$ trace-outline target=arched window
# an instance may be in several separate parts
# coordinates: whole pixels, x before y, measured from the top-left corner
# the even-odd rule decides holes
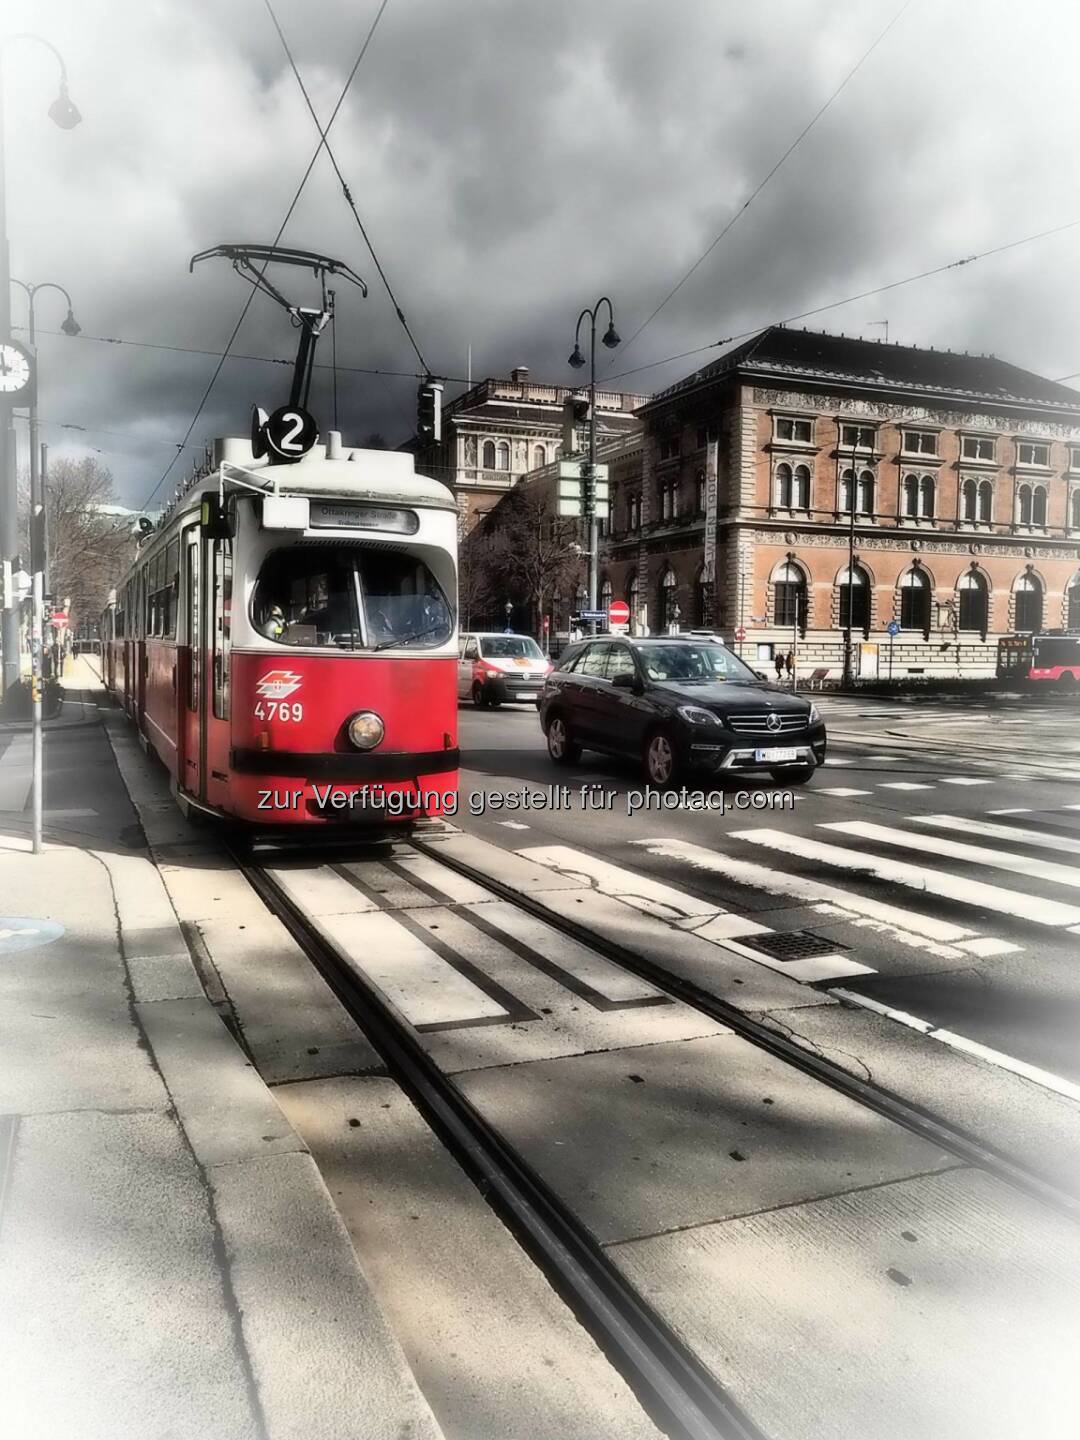
[[[850,513],[852,506],[853,471],[849,468],[843,471],[840,478],[839,491],[839,512],[844,513]]]
[[[659,620],[661,633],[671,633],[674,626],[681,619],[677,595],[677,581],[673,570],[669,567],[664,572],[661,578],[659,590]]]
[[[978,491],[978,503],[977,520],[981,523],[991,523],[993,507],[993,486],[991,481],[984,481],[979,484]]]
[[[775,502],[780,508],[791,508],[793,492],[793,471],[791,465],[782,462],[776,469]]]
[[[875,506],[875,484],[873,472],[865,470],[859,474],[857,497],[857,513],[873,515]]]
[[[919,515],[923,518],[933,518],[935,513],[935,482],[931,476],[923,475],[919,483]]]
[[[496,450],[496,464],[495,468],[502,471],[508,471],[510,467],[510,447],[507,442],[503,441],[498,443]]]
[[[797,625],[801,633],[806,633],[806,584],[802,569],[790,562],[786,562],[776,572],[774,578],[774,622],[777,626],[792,627]]]
[[[905,630],[928,632],[930,624],[930,602],[931,596],[929,578],[923,570],[913,568],[906,572],[900,582],[900,626]]]
[[[544,447],[541,445],[534,446],[533,459],[533,468],[538,468],[543,467],[546,463],[546,456]]]
[[[913,474],[909,474],[904,477],[903,486],[903,514],[905,518],[916,518],[919,512],[919,484],[918,477]]]
[[[602,583],[599,594],[600,608],[607,610],[609,609],[613,598],[613,587],[610,578],[605,578]]]
[[[978,495],[978,485],[974,480],[968,479],[963,482],[962,491],[962,518],[965,522],[974,523],[977,517]]]
[[[1032,492],[1032,525],[1036,527],[1045,527],[1047,520],[1047,492],[1044,486],[1035,486]]]
[[[705,515],[707,507],[707,492],[706,475],[704,470],[698,470],[695,481],[696,513]]]
[[[482,449],[482,468],[491,470],[495,468],[496,457],[495,446],[494,442],[489,440],[484,442]]]
[[[1032,491],[1030,485],[1022,485],[1019,489],[1017,497],[1017,523],[1022,526],[1030,526],[1032,522]]]
[[[810,500],[810,468],[805,465],[798,465],[795,469],[793,479],[792,507],[801,510],[809,510]]]
[[[868,575],[861,566],[856,565],[852,571],[845,570],[840,576],[838,584],[838,624],[841,629],[868,631],[870,618],[870,588]]]
[[[638,576],[635,571],[629,582],[627,593],[627,600],[630,611],[630,618],[631,634],[644,633],[644,617],[640,613],[640,588]]]
[[[962,575],[958,583],[959,601],[958,625],[961,631],[975,631],[985,635],[988,628],[988,592],[985,579],[978,571],[970,570]]]
[[[715,623],[714,616],[714,591],[713,584],[705,578],[704,566],[699,570],[695,583],[695,624],[702,628],[712,627]]]
[[[1043,612],[1043,587],[1038,577],[1027,571],[1017,582],[1015,588],[1015,620],[1014,627],[1017,632],[1037,632],[1042,628]]]
[[[1080,630],[1080,574],[1071,581],[1067,591],[1067,614],[1066,623],[1069,630]]]
[[[1072,492],[1070,499],[1070,515],[1069,524],[1071,529],[1080,530],[1080,489],[1077,489]]]

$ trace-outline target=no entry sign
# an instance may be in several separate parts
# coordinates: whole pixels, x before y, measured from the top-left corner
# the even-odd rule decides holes
[[[623,600],[613,600],[609,606],[608,615],[609,623],[613,625],[627,625],[630,617],[629,605]]]

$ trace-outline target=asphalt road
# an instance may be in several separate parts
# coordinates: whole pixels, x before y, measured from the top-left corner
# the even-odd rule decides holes
[[[711,900],[764,928],[742,943],[773,945],[772,966],[818,952],[819,974],[806,965],[809,982],[837,988],[999,1052],[1003,1065],[1036,1066],[1067,1086],[1080,1083],[1080,738],[1075,705],[1013,701],[913,703],[825,697],[820,703],[831,732],[829,759],[808,785],[784,792],[770,780],[727,785],[720,809],[699,809],[692,793],[673,808],[645,796],[644,780],[634,767],[588,753],[574,766],[557,768],[549,761],[534,708],[509,705],[491,713],[461,706],[462,827],[516,852],[560,847],[550,859],[570,871],[586,856],[605,885],[605,867],[663,883],[683,895]],[[566,801],[564,808],[524,808],[539,801]],[[710,792],[709,781],[689,781],[686,789]]]

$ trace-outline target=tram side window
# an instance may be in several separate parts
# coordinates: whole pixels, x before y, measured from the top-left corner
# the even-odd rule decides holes
[[[271,552],[262,565],[252,600],[253,622],[261,634],[287,645],[347,649],[429,648],[446,642],[453,630],[453,612],[435,577],[421,558],[402,551],[357,544],[332,547],[288,547]]]
[[[232,564],[231,540],[217,540],[213,547],[213,708],[215,717],[226,720],[229,715],[229,695],[231,636]]]
[[[161,583],[162,634],[166,638],[174,639],[176,634],[179,558],[179,541],[175,539],[168,544],[164,559],[164,567]]]

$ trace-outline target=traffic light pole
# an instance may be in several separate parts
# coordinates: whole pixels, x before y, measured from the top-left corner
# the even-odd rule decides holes
[[[579,316],[575,333],[575,348],[568,362],[577,369],[584,363],[580,353],[580,329],[582,321],[588,316],[590,323],[589,445],[588,458],[582,467],[583,517],[588,549],[588,602],[590,611],[597,612],[599,583],[598,526],[596,511],[596,390],[595,354],[597,318],[603,305],[607,304],[609,315],[609,327],[602,340],[607,348],[613,348],[621,342],[614,328],[613,309],[610,299],[604,295],[591,309],[585,308]],[[597,623],[594,618],[590,623],[590,634],[597,634]]]

